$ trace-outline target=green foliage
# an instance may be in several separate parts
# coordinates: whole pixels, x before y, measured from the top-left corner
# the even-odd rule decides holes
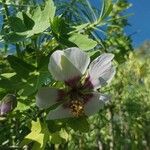
[[[16,94],[18,103],[17,107],[7,115],[6,119],[0,116],[0,149],[22,149],[24,145],[25,148],[34,150],[64,149],[120,149],[148,149],[150,146],[150,135],[148,131],[150,130],[150,104],[149,100],[150,94],[150,66],[149,51],[150,47],[148,42],[134,52],[131,43],[131,38],[124,33],[124,28],[127,24],[127,16],[122,15],[124,11],[132,5],[125,0],[112,1],[110,0],[104,0],[100,10],[91,5],[89,0],[67,1],[53,0],[45,0],[40,3],[34,0],[28,1],[29,0],[18,1],[2,0],[0,4],[3,10],[2,15],[3,20],[1,30],[0,66],[0,102],[7,93]],[[92,60],[104,52],[110,52],[115,54],[115,64],[117,68],[117,74],[110,87],[109,86],[100,90],[111,93],[112,101],[106,106],[104,110],[100,110],[99,113],[89,118],[76,118],[51,121],[44,121],[47,111],[38,109],[35,105],[35,95],[38,89],[43,86],[49,86],[61,88],[64,86],[62,82],[55,82],[52,78],[48,70],[49,57],[55,50],[66,48],[76,46],[88,53]],[[49,109],[50,111],[57,108],[57,105]]]
[[[74,131],[87,132],[89,131],[89,124],[87,120],[87,118],[83,117],[79,117],[81,118],[72,118],[68,120],[68,123],[69,125]]]
[[[44,32],[47,28],[48,30],[51,20],[52,22],[55,15],[55,11],[56,9],[52,0],[48,0],[45,4],[45,6],[43,10],[42,11],[40,6],[38,6],[32,10],[32,13],[18,12],[19,13],[15,15],[17,16],[12,16],[8,17],[8,19],[9,25],[12,31],[12,33],[7,33],[4,35],[4,39],[9,43],[15,43],[21,40],[26,40],[24,39]]]
[[[33,145],[32,150],[44,150],[46,145],[47,140],[48,142],[49,137],[49,133],[45,125],[40,123],[39,119],[37,122],[32,121],[31,126],[31,131],[24,139],[20,144],[20,148],[21,147],[30,143],[33,141],[35,141]]]
[[[99,19],[100,21],[104,19],[109,16],[109,15],[113,9],[113,7],[112,0],[107,0],[109,1],[103,1],[103,3],[101,13]]]
[[[28,64],[22,60],[17,57],[16,57],[12,55],[11,55],[7,57],[7,59],[10,65],[19,76],[20,74],[20,76],[25,78],[29,76],[29,73],[34,71],[35,69],[35,67],[29,64]]]
[[[83,50],[89,50],[94,48],[97,44],[97,42],[91,39],[89,39],[87,35],[83,35],[78,33],[76,33],[72,34],[69,38],[69,42],[70,41],[75,44],[76,44],[76,46]]]

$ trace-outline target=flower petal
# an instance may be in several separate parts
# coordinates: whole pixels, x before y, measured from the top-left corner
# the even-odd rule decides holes
[[[58,108],[53,111],[50,111],[48,115],[47,116],[47,120],[61,119],[66,118],[73,117],[73,114],[72,116],[71,112],[69,108],[66,108],[61,105],[58,107]]]
[[[94,92],[93,95],[94,96],[90,98],[92,99],[89,99],[85,105],[85,113],[88,117],[89,116],[99,111],[99,109],[103,108],[104,104],[109,100],[109,97],[103,94],[96,92]]]
[[[105,94],[100,94],[100,99],[99,97],[100,103],[101,103],[105,104],[109,102],[110,100],[110,96]]]
[[[73,48],[69,48],[64,51],[64,54],[72,63],[82,74],[84,74],[90,62],[90,59],[86,53],[82,51],[78,48],[76,47],[71,47]]]
[[[5,95],[5,96],[0,103],[0,115],[2,115],[2,116],[7,114],[13,110],[13,108],[14,110],[17,105],[17,100],[15,95],[13,94],[9,94]]]
[[[38,92],[36,96],[36,105],[40,108],[44,109],[48,108],[53,105],[57,103],[58,101],[59,103],[60,96],[63,100],[62,94],[61,96],[62,91],[60,90],[48,87],[42,87]]]
[[[114,76],[116,72],[115,68],[112,66],[111,67],[104,71],[99,78],[91,79],[90,80],[94,88],[95,89],[101,88],[100,87],[105,85],[111,81]]]
[[[0,115],[4,115],[8,113],[12,110],[12,102],[5,102],[7,103],[3,102],[1,106],[0,107],[1,107],[0,110]]]
[[[106,84],[107,83],[109,83],[114,76],[115,74],[115,69],[112,65],[111,60],[113,59],[114,55],[109,53],[107,55],[106,53],[101,55],[93,61],[90,65],[88,73],[89,77],[88,75],[88,79],[87,83],[88,82],[90,81],[93,87],[96,89]]]
[[[80,49],[76,48],[69,48],[63,51],[58,50],[53,53],[50,58],[49,64],[48,66],[49,70],[54,78],[57,80],[63,81],[67,81],[71,80],[75,78],[81,77],[85,72],[88,65],[90,61],[90,58],[85,54],[87,53],[82,52]]]

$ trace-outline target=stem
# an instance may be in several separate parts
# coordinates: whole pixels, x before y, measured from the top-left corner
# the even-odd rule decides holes
[[[36,62],[38,65],[38,60],[39,56],[38,51],[37,41],[37,37],[34,37],[33,42],[34,42],[34,46],[36,57]]]
[[[99,150],[103,150],[102,142],[99,140],[98,141],[98,148]]]
[[[10,16],[8,7],[7,6],[5,3],[6,3],[6,0],[3,0],[2,3],[2,5],[5,11],[5,16],[8,22],[8,17]]]
[[[109,144],[110,148],[110,150],[114,150],[114,138],[113,125],[113,109],[111,107],[108,109],[109,121],[110,119],[109,126],[109,131],[110,139],[111,139]]]
[[[17,56],[20,58],[22,58],[21,50],[19,44],[16,44],[16,48]]]
[[[83,140],[83,136],[81,132],[79,132],[79,150],[83,150],[84,149],[83,146],[84,141]]]

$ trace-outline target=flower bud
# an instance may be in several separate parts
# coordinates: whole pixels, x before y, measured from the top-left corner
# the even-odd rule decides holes
[[[17,105],[17,103],[16,96],[13,94],[7,94],[2,100],[0,103],[0,116],[3,116],[7,114],[13,110]]]

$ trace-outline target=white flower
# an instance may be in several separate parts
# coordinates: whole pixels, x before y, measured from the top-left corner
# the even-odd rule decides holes
[[[85,52],[82,51],[78,48],[72,47],[74,48],[69,48],[63,51],[59,50],[56,51],[51,55],[49,63],[48,68],[53,77],[54,78],[59,81],[64,81],[68,88],[61,90],[63,89],[57,89],[50,87],[44,87],[39,90],[36,96],[36,104],[39,108],[46,109],[55,104],[59,102],[64,102],[55,110],[50,112],[47,116],[47,120],[54,119],[60,119],[70,117],[77,117],[85,115],[88,116],[98,112],[98,111],[108,99],[108,96],[105,95],[98,92],[97,89],[111,81],[115,73],[115,69],[112,65],[112,60],[114,55],[109,53],[105,53],[100,56],[90,63],[90,59]]]

